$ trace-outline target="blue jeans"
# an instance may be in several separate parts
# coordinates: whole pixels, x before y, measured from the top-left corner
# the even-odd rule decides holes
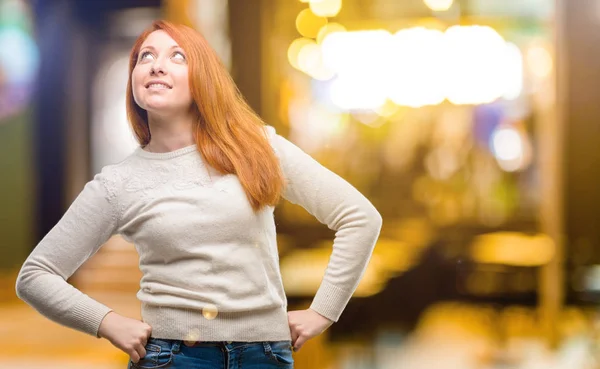
[[[150,338],[146,346],[146,356],[137,363],[129,362],[128,369],[152,369],[159,368],[182,369],[293,369],[292,345],[290,341],[264,342],[203,342],[190,347],[181,340],[160,339]]]

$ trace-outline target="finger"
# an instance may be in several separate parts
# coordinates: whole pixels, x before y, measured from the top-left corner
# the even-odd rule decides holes
[[[130,352],[130,357],[132,362],[134,363],[138,363],[140,359],[140,357],[136,350],[132,350],[132,352]]]
[[[294,347],[294,351],[297,351],[301,349],[301,348],[307,340],[307,337],[302,335],[300,336],[299,336],[293,345]]]
[[[292,345],[294,345],[299,336],[298,332],[293,328],[291,328],[291,335]]]
[[[141,361],[146,355],[146,351],[144,347],[142,346],[141,346],[136,349],[136,350],[139,355]]]

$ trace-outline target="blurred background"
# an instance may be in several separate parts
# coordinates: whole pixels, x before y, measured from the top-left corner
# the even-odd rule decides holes
[[[136,146],[125,117],[127,58],[134,39],[155,19],[162,18],[191,25],[202,32],[219,54],[252,107],[283,135],[358,188],[381,212],[385,222],[368,271],[339,322],[294,355],[297,369],[415,369],[600,368],[600,215],[600,89],[600,1],[527,0],[0,0],[0,368],[126,368],[128,357],[108,343],[51,323],[15,297],[16,273],[31,250],[56,223],[82,188],[104,166],[124,159]],[[300,207],[284,202],[276,210],[282,273],[291,309],[307,308],[320,282],[329,256],[333,234]],[[140,317],[137,291],[140,275],[135,247],[115,236],[71,278],[70,283],[124,315]]]

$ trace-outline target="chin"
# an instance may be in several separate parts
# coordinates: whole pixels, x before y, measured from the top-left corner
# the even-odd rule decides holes
[[[176,114],[180,113],[180,112],[185,109],[178,104],[158,104],[154,103],[156,104],[146,104],[146,107],[144,108],[147,112],[161,115],[166,114],[172,114],[170,113]]]
[[[154,111],[158,110],[159,111],[172,109],[173,108],[175,104],[171,101],[169,101],[165,99],[161,99],[149,98],[151,99],[147,99],[144,103],[144,109],[148,111]]]

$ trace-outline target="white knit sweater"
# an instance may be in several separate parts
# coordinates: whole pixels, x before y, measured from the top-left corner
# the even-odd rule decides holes
[[[87,184],[58,223],[40,242],[22,266],[16,285],[17,295],[45,316],[64,325],[95,336],[103,318],[111,309],[87,296],[65,281],[114,234],[120,234],[135,245],[140,257],[140,268],[143,274],[137,296],[142,304],[142,317],[152,328],[152,335],[157,338],[214,341],[270,341],[290,339],[286,299],[279,268],[273,206],[254,214],[236,175],[221,175],[204,163],[195,144],[167,153],[151,153],[139,148],[122,162],[107,166]],[[336,322],[357,286],[369,260],[381,228],[381,216],[368,200],[349,184],[267,126],[268,137],[279,159],[287,184],[284,198],[303,207],[320,221],[336,232],[329,265],[310,308]]]

